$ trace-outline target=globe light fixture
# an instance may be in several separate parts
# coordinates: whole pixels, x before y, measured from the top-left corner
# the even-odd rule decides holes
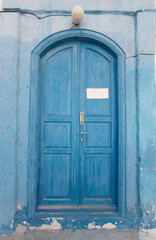
[[[70,29],[74,27],[74,26],[79,24],[82,20],[84,16],[84,12],[83,8],[79,5],[75,5],[72,10],[72,18],[73,24],[69,27],[67,28]]]
[[[84,12],[83,8],[79,5],[77,5],[73,7],[72,12],[72,17],[73,23],[77,25],[78,24],[81,22],[84,16]]]

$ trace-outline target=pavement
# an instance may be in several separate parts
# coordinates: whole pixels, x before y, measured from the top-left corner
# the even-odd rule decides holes
[[[68,230],[47,230],[27,231],[25,227],[23,226],[19,226],[14,233],[5,235],[0,235],[0,240],[156,240],[156,229],[146,230],[140,230],[139,233],[136,229],[126,231],[112,230],[106,230],[108,231],[102,230],[77,230],[73,232],[74,231]]]

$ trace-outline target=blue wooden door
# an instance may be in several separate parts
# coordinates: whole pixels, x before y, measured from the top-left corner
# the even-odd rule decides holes
[[[114,57],[104,49],[94,44],[85,42],[74,41],[58,45],[52,49],[41,58],[40,67],[40,78],[38,118],[38,145],[37,188],[37,208],[41,210],[47,209],[52,210],[68,209],[78,211],[85,209],[89,211],[94,211],[100,209],[106,209],[117,210],[117,156],[118,144],[117,139],[118,135],[117,98],[117,88],[115,78],[116,66],[116,62]]]

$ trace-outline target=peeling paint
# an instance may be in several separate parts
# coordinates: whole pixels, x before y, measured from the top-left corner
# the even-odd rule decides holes
[[[95,222],[91,223],[89,223],[87,227],[87,228],[91,230],[92,229],[101,229],[101,226],[99,225],[95,225]]]
[[[12,229],[14,225],[14,220],[12,220],[10,226]]]
[[[13,228],[13,224],[11,222],[10,227]]]
[[[20,205],[18,205],[18,210],[22,211],[22,206]]]
[[[51,217],[43,217],[40,219],[49,220],[49,221],[55,219],[60,220],[64,220],[66,218],[62,217],[53,218]]]
[[[152,212],[155,212],[155,206],[152,200],[151,202],[152,208]]]
[[[25,221],[23,221],[22,224],[27,225],[29,224]]]
[[[116,225],[111,223],[106,223],[108,224],[104,224],[102,228],[107,229],[116,229],[118,227]]]
[[[52,221],[51,224],[47,225],[49,224],[42,224],[40,227],[32,226],[29,227],[29,230],[59,230],[63,228],[61,227],[60,223],[58,223],[56,219],[53,219],[53,223]]]

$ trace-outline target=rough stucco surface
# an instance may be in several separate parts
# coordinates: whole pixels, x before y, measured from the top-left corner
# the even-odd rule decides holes
[[[85,1],[81,0],[69,0],[65,1],[63,0],[59,1],[55,0],[51,1],[47,0],[43,1],[34,0],[33,2],[29,0],[30,1],[12,0],[2,0],[2,7],[12,7],[17,8],[17,7],[37,10],[38,9],[48,9],[46,10],[52,9],[56,9],[71,10],[74,5],[78,4],[82,5],[85,10],[92,10],[96,9],[103,10],[133,10],[149,8],[154,8],[154,1],[152,0],[144,0],[140,1],[130,0],[126,1],[124,0],[120,0],[116,1],[112,0],[106,1],[108,0],[102,0],[98,1],[98,5],[96,0]]]
[[[126,226],[129,228],[134,227],[138,221],[136,217],[141,217],[141,228],[151,228],[156,226],[156,222],[155,218],[156,212],[156,193],[155,189],[156,175],[156,110],[156,85],[154,73],[155,64],[154,54],[155,12],[141,12],[134,16],[113,13],[111,14],[96,15],[92,14],[85,15],[84,19],[78,28],[93,30],[104,34],[116,42],[125,52],[127,56],[132,56],[140,52],[148,54],[126,59],[126,166],[126,211],[128,220],[122,228]],[[19,209],[23,215],[26,212],[28,195],[27,189],[28,173],[28,150],[29,108],[31,53],[38,43],[53,33],[67,29],[71,24],[71,16],[55,16],[39,20],[33,16],[24,14],[12,13],[0,14],[0,53],[0,117],[0,139],[0,160],[0,233],[6,233],[13,229],[15,215]],[[87,1],[45,1],[34,1],[6,0],[2,2],[2,7],[25,8],[39,10],[71,10],[75,3],[80,3],[87,10],[133,10],[154,8],[154,1],[150,0],[138,1],[113,0],[109,1]],[[147,232],[141,231],[139,234],[140,239],[146,239],[156,233],[152,230]],[[104,225],[92,221],[88,222],[90,229],[98,229]],[[16,235],[21,234],[26,238],[29,234],[37,240],[38,232],[32,233],[19,233],[17,229]],[[90,239],[92,230],[90,230],[84,239]],[[64,232],[69,240],[71,232]],[[93,236],[98,232],[101,237],[103,232],[96,230]],[[78,240],[78,233],[74,233],[76,240],[76,236]],[[81,235],[83,239],[83,232],[78,231]],[[108,226],[114,226],[115,221]],[[40,233],[42,237],[45,233]],[[117,230],[121,224],[118,224]]]

